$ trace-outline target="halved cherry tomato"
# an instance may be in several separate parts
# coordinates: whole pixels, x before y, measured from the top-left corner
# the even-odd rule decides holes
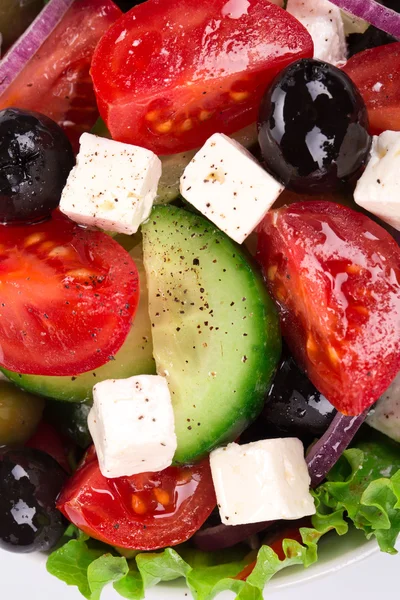
[[[386,130],[400,131],[400,42],[372,48],[356,54],[350,58],[343,68],[359,89],[367,107],[371,134],[379,134]]]
[[[92,447],[74,476],[68,481],[58,500],[57,507],[72,523],[91,536],[106,543],[123,548],[142,550],[153,550],[179,544],[190,538],[202,525],[215,507],[216,501],[208,458],[192,467],[170,467],[159,473],[146,473],[130,477],[107,479],[101,474],[95,452]]]
[[[107,234],[81,228],[56,212],[51,220],[32,226],[0,226],[0,364],[11,371],[43,375],[73,375],[94,369],[106,363],[121,346],[129,332],[138,301],[139,293],[138,273],[134,262],[127,252]]]
[[[42,420],[34,434],[25,445],[28,447],[40,450],[52,456],[64,469],[68,474],[72,471],[67,457],[67,445],[53,426]],[[68,440],[68,445],[71,445]]]
[[[313,54],[312,39],[304,27],[286,11],[264,0],[229,1],[225,0],[181,0],[177,2],[161,0],[148,0],[122,17],[101,40],[94,54],[91,71],[100,111],[114,139],[146,147],[159,154],[170,154],[199,146],[214,132],[232,133],[255,121],[262,95],[274,75],[292,61]]]
[[[100,38],[122,13],[118,7],[110,0],[75,0],[63,18],[32,59],[0,97],[0,109],[12,106],[37,111],[47,115],[63,127],[76,148],[79,136],[93,126],[98,116],[98,110],[89,71],[93,51]]]
[[[385,391],[400,369],[400,249],[393,239],[384,229],[364,215],[336,203],[315,201],[295,204],[269,213],[259,227],[257,257],[262,267],[268,287],[279,309],[283,333],[293,354],[314,384],[340,412],[351,415],[359,414],[373,403]]]
[[[310,519],[304,519],[303,521],[295,526],[289,526],[274,532],[269,540],[264,541],[264,543],[271,547],[281,561],[285,559],[285,553],[283,549],[283,543],[285,539],[296,541],[301,544],[302,542],[302,538],[300,530],[301,527],[309,527],[311,523]],[[236,579],[244,581],[248,578],[255,568],[257,561],[253,561],[242,570],[235,578]]]

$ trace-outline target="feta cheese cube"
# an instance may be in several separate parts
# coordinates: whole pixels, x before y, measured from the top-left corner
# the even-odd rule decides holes
[[[369,413],[366,422],[372,427],[396,441],[400,443],[400,372],[390,386],[373,407]]]
[[[287,5],[287,11],[299,20],[309,32],[314,42],[314,58],[328,62],[334,65],[343,65],[347,59],[347,49],[343,22],[340,9],[336,6],[327,0],[288,0]]]
[[[140,473],[161,471],[171,465],[177,446],[174,424],[174,416],[169,389],[165,377],[151,375],[143,375],[119,380],[104,380],[93,387],[93,406],[88,416],[88,425],[95,445],[101,472],[107,478],[129,476]]]
[[[313,498],[309,492],[310,478],[305,460],[302,442],[296,438],[282,438],[265,440],[247,444],[241,446],[235,443],[213,451],[210,456],[211,469],[221,520],[227,525],[239,525],[279,519],[293,520],[316,513]]]
[[[357,204],[400,231],[400,132],[394,131],[385,131],[381,135],[373,137],[370,158],[365,170],[358,182],[354,194],[354,199]]]
[[[137,231],[141,223],[149,217],[161,175],[161,160],[152,152],[143,148],[99,137],[85,132],[80,139],[80,148],[76,165],[71,171],[61,197],[60,210],[74,221],[81,224],[124,234],[132,234]]]
[[[186,168],[180,182],[181,195],[223,231],[238,243],[242,243],[259,223],[284,189],[284,187],[265,171],[248,151],[237,142],[223,134],[214,134],[197,153]]]

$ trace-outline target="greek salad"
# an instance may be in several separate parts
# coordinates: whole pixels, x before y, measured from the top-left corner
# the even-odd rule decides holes
[[[144,0],[28,0],[1,0],[0,19],[0,373],[0,548],[14,553],[46,552],[48,572],[76,588],[89,600],[96,600],[109,582],[122,597],[141,600],[150,586],[184,577],[195,600],[210,600],[225,589],[235,593],[238,600],[262,600],[264,587],[275,573],[291,565],[309,566],[318,559],[318,541],[357,528],[392,555],[400,529],[400,23],[397,3],[368,0]]]

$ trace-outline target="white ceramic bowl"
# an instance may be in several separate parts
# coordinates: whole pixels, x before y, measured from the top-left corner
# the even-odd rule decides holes
[[[306,569],[297,566],[278,573],[266,588],[265,597],[278,595],[280,600],[285,600],[290,591],[295,592],[302,583],[302,592],[298,598],[315,597],[317,587],[322,590],[320,579],[324,577],[323,585],[332,589],[336,582],[339,586],[336,591],[341,591],[337,573],[345,567],[360,567],[357,563],[377,553],[378,549],[375,541],[367,542],[361,532],[353,531],[341,538],[332,534],[321,539],[318,563]],[[6,600],[78,600],[82,598],[75,588],[68,587],[47,573],[45,567],[45,557],[38,555],[18,555],[0,551],[0,598]],[[146,600],[189,600],[190,594],[181,580],[155,587],[147,592]],[[385,556],[385,565],[393,567],[393,585],[395,585],[400,557]],[[120,597],[110,588],[104,591],[102,600],[116,600]],[[219,600],[233,599],[231,593],[219,595]],[[357,589],[365,600],[373,597],[363,594],[366,590]],[[351,598],[345,594],[340,594],[344,600]],[[396,566],[392,561],[396,561]]]

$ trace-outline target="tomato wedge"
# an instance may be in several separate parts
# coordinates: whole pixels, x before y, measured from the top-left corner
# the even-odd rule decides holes
[[[96,455],[93,446],[88,452],[81,466],[67,483],[58,500],[57,507],[69,520],[82,530],[96,539],[118,547],[139,550],[153,550],[179,544],[190,538],[202,525],[216,506],[216,501],[208,458],[192,467],[170,467],[159,473],[146,473],[130,477],[107,479],[100,472]]]
[[[56,212],[52,220],[32,226],[0,226],[0,364],[11,371],[42,375],[75,375],[102,366],[119,349],[129,332],[138,302],[139,292],[138,273],[134,262],[127,252],[107,234],[81,228]]]
[[[143,146],[159,154],[171,154],[199,146],[214,132],[232,133],[256,121],[259,104],[267,85],[278,72],[293,60],[314,55],[312,39],[304,27],[286,11],[265,0],[206,0],[181,0],[177,2],[161,0],[148,0],[122,17],[101,40],[94,54],[91,71],[100,111],[113,138],[120,141]]]
[[[314,201],[296,204],[270,212],[259,227],[257,257],[262,267],[268,287],[279,309],[283,333],[293,354],[314,384],[340,412],[350,415],[357,415],[372,404],[385,391],[400,369],[400,249],[392,237],[381,227],[364,215],[344,206],[329,202]]]
[[[123,12],[110,0],[75,0],[63,18],[32,59],[0,97],[0,109],[12,106],[37,111],[45,114],[60,124],[69,136],[76,149],[81,133],[91,129],[99,115],[89,71],[92,55],[96,45],[101,37]]]
[[[367,107],[371,133],[377,135],[386,130],[400,131],[400,42],[377,47],[358,53],[349,59],[343,69],[358,87]]]

